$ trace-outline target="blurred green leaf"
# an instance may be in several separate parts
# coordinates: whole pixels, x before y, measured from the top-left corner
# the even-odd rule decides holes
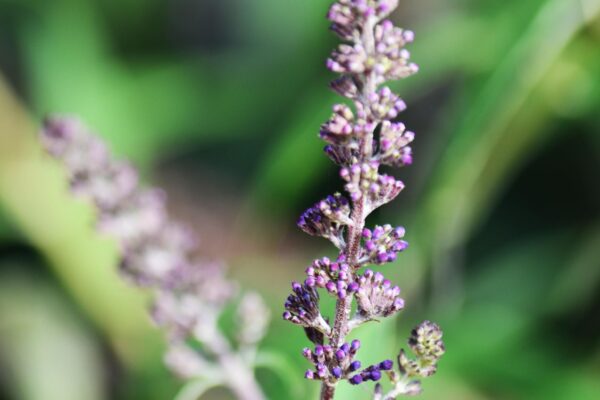
[[[35,137],[35,129],[31,124],[29,118],[10,90],[0,81],[0,183],[0,202],[14,224],[48,261],[56,274],[94,321],[109,335],[113,345],[130,361],[148,356],[147,351],[158,342],[160,334],[150,326],[146,313],[144,295],[138,290],[127,285],[118,274],[116,267],[117,248],[115,244],[98,236],[93,229],[92,208],[84,202],[75,200],[68,191],[64,173],[59,165],[43,152]]]
[[[253,187],[251,202],[255,205],[268,204],[270,210],[274,212],[281,211],[300,195],[310,183],[316,179],[320,166],[326,165],[327,160],[322,151],[322,144],[315,133],[312,137],[308,132],[318,132],[318,127],[315,123],[321,115],[324,121],[330,113],[333,95],[322,88],[318,88],[309,92],[304,98],[291,120],[290,126],[281,133],[272,146],[273,151],[268,154],[257,175],[257,180]],[[278,200],[274,202],[268,200],[274,198]]]
[[[261,350],[258,354],[256,362],[257,367],[267,368],[279,377],[286,387],[284,391],[289,396],[292,398],[300,398],[303,392],[303,383],[297,370],[288,358],[284,356],[280,353],[275,351],[269,351]]]
[[[542,3],[537,14],[503,60],[493,72],[481,90],[474,91],[472,98],[466,103],[472,106],[459,113],[454,112],[452,117],[460,116],[459,124],[454,131],[429,185],[430,189],[424,201],[419,226],[426,227],[428,239],[451,247],[453,243],[462,243],[467,234],[493,202],[493,196],[498,193],[509,173],[515,170],[523,159],[516,156],[524,154],[524,149],[548,139],[547,131],[532,129],[507,129],[530,95],[579,30],[600,13],[600,1],[586,1],[584,11],[580,0],[549,0]]]
[[[174,400],[197,400],[201,398],[203,394],[209,390],[213,387],[219,385],[219,382],[213,382],[205,380],[195,380],[187,383],[183,386],[181,390],[176,396]]]
[[[54,289],[39,281],[37,277],[8,271],[22,269],[21,265],[0,265],[3,271],[0,281],[0,352],[2,356],[2,364],[6,369],[3,374],[4,381],[16,400],[46,400],[50,399],[73,400],[97,400],[108,399],[104,386],[103,361],[101,351],[94,339],[93,334],[73,315],[72,311]]]
[[[282,57],[257,58],[254,49],[243,49],[216,57],[188,57],[179,56],[123,60],[111,51],[106,23],[92,1],[58,0],[37,9],[36,20],[27,21],[23,26],[24,52],[27,62],[27,71],[36,114],[40,116],[48,112],[65,112],[78,114],[114,145],[118,152],[125,154],[141,166],[146,166],[166,151],[185,148],[195,141],[220,140],[245,134],[268,122],[272,117],[272,110],[289,99],[288,91],[302,84],[302,79],[310,70],[299,65],[294,69],[280,70]],[[292,73],[296,81],[288,79]],[[264,95],[253,96],[257,91]]]
[[[580,307],[593,301],[593,297],[600,286],[600,266],[598,258],[598,248],[600,248],[600,230],[593,228],[590,232],[586,232],[576,245],[569,247],[572,253],[570,257],[563,265],[559,272],[554,284],[550,289],[547,298],[548,307],[556,312],[563,312]]]

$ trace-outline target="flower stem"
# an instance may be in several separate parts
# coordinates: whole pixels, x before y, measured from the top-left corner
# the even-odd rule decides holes
[[[215,331],[206,341],[210,352],[212,352],[216,358],[224,373],[225,379],[225,384],[239,400],[265,400],[266,398],[256,380],[254,376],[252,368],[241,358],[240,354],[233,352],[229,342],[220,333]]]
[[[357,200],[353,202],[353,206],[351,218],[354,224],[348,227],[345,252],[346,259],[351,268],[353,275],[352,280],[356,279],[356,271],[359,266],[358,260],[359,256],[362,232],[365,225],[365,220],[368,213],[367,206],[367,197],[364,195]],[[350,295],[336,301],[334,324],[330,344],[334,348],[340,347],[344,343],[346,336],[349,332],[349,323],[353,297]],[[374,31],[375,19],[369,18],[366,23],[361,39],[368,53],[372,54],[374,50]],[[366,74],[361,95],[358,100],[360,102],[368,103],[369,95],[376,91],[376,84],[372,72]],[[372,144],[373,140],[373,132],[368,132],[361,142],[360,151],[364,161],[372,158],[373,148]],[[322,382],[320,400],[333,400],[335,393],[335,385],[328,383]]]
[[[348,231],[347,245],[345,254],[347,261],[355,272],[357,268],[357,262],[359,254],[362,231],[365,223],[365,216],[366,198],[364,196],[354,203],[352,214],[353,224]],[[343,343],[349,331],[349,322],[353,296],[347,296],[342,299],[338,299],[336,303],[335,318],[330,345],[335,348],[340,347]],[[327,383],[323,382],[321,390],[321,400],[330,400],[334,398],[335,390],[335,386]]]
[[[235,394],[237,399],[244,400],[262,400],[266,399],[253,374],[253,372],[239,356],[238,354],[229,353],[223,354],[219,357],[219,362],[227,373],[228,378],[227,385],[231,391]]]

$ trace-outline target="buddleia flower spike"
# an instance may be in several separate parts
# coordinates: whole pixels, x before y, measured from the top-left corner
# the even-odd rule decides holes
[[[198,248],[197,241],[192,231],[171,219],[166,209],[166,195],[160,189],[147,189],[140,185],[137,172],[129,163],[114,158],[104,143],[79,120],[73,117],[53,116],[45,120],[40,137],[45,150],[65,166],[72,192],[94,204],[97,211],[97,229],[115,239],[120,248],[120,271],[126,279],[136,285],[150,290],[154,293],[151,314],[154,322],[164,330],[168,341],[165,362],[172,372],[184,379],[194,381],[201,379],[208,380],[214,385],[227,386],[241,400],[261,400],[265,398],[254,376],[254,357],[256,346],[264,335],[269,321],[269,313],[260,296],[250,293],[244,295],[238,305],[238,322],[240,326],[233,344],[217,324],[225,307],[234,301],[238,293],[237,284],[226,278],[224,265],[217,261],[199,260],[191,256]]]
[[[420,392],[419,378],[432,375],[444,350],[439,327],[427,321],[415,329],[409,343],[416,358],[411,360],[401,351],[396,372],[392,360],[387,359],[364,368],[358,358],[359,340],[347,342],[346,338],[351,331],[365,323],[391,317],[406,307],[400,287],[394,284],[372,266],[379,267],[394,262],[408,247],[404,227],[388,225],[366,227],[366,219],[371,212],[396,198],[406,185],[400,180],[379,170],[383,166],[398,168],[413,164],[411,144],[416,135],[397,119],[407,107],[405,101],[384,84],[388,81],[406,78],[418,71],[418,66],[410,60],[410,52],[404,47],[414,41],[414,32],[395,27],[388,17],[398,4],[398,0],[338,0],[330,7],[327,17],[331,22],[331,29],[344,41],[331,54],[327,61],[327,68],[341,75],[331,83],[331,88],[347,101],[333,106],[332,116],[320,127],[319,137],[326,142],[324,152],[338,166],[345,193],[336,193],[318,202],[299,217],[298,226],[306,233],[328,239],[339,250],[336,259],[318,258],[307,268],[305,282],[292,284],[292,292],[285,304],[284,319],[303,327],[314,348],[305,348],[302,353],[313,366],[305,372],[305,379],[321,381],[321,400],[333,399],[338,382],[346,381],[354,386],[377,381],[388,376],[394,389],[384,396],[382,386],[378,383],[375,388],[375,399],[387,400]],[[336,300],[335,314],[327,317],[321,308],[319,292]]]

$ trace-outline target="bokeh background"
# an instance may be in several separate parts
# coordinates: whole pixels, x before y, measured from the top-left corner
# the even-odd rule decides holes
[[[299,351],[308,343],[299,329],[278,319],[291,279],[302,279],[304,267],[316,257],[333,253],[327,242],[301,234],[294,225],[298,215],[316,200],[343,187],[333,166],[323,155],[317,133],[336,99],[326,86],[332,77],[323,64],[337,40],[327,29],[325,0],[0,0],[0,400],[160,400],[172,398],[180,385],[161,364],[164,341],[145,316],[146,295],[122,283],[115,269],[115,244],[93,232],[91,207],[68,196],[63,169],[41,153],[35,134],[42,117],[50,111],[81,115],[121,156],[135,161],[147,182],[167,189],[173,214],[195,225],[207,256],[225,259],[235,279],[265,295],[275,317],[263,346],[264,364],[258,375],[271,399],[315,399],[317,385],[300,378],[307,365]],[[383,272],[402,286],[408,306],[398,319],[356,331],[364,340],[364,362],[393,354],[405,343],[410,327],[424,318],[436,320],[444,327],[448,350],[435,377],[426,381],[423,399],[600,399],[600,0],[403,0],[394,17],[397,23],[418,33],[410,49],[422,72],[394,85],[410,106],[401,118],[417,133],[414,165],[395,173],[408,184],[401,197],[371,218],[371,222],[404,224],[411,247]],[[367,387],[339,394],[344,399],[370,399]],[[227,391],[210,391],[205,398],[230,399]]]

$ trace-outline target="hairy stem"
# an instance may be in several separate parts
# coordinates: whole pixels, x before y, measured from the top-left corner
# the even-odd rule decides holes
[[[348,227],[345,252],[346,260],[351,267],[353,272],[353,280],[357,277],[355,272],[359,266],[358,262],[362,232],[365,225],[365,220],[368,213],[367,206],[367,199],[364,194],[361,198],[353,202],[352,214],[351,217],[353,224]],[[349,325],[353,296],[347,296],[342,299],[338,299],[336,303],[334,324],[330,344],[334,348],[340,347],[344,342],[346,337],[350,330]],[[369,18],[366,23],[360,39],[369,55],[374,52],[374,27],[376,22],[374,18]],[[376,91],[376,83],[372,72],[365,75],[362,89],[358,101],[368,105],[368,97]],[[373,149],[373,132],[369,132],[363,139],[360,146],[360,152],[364,162],[372,157]],[[335,392],[335,385],[323,381],[321,389],[320,400],[330,400],[334,398]]]
[[[358,254],[360,249],[361,234],[365,223],[365,215],[364,211],[366,204],[365,195],[354,204],[352,215],[353,226],[349,228],[346,252],[347,261],[355,271],[357,265]],[[334,325],[330,342],[331,346],[336,348],[342,345],[349,331],[349,322],[353,296],[347,296],[342,299],[337,300],[336,305]],[[321,400],[330,400],[334,398],[335,390],[335,386],[327,383],[323,382],[321,390]]]
[[[320,396],[321,400],[330,400],[334,398],[335,390],[335,386],[330,385],[324,382],[322,385],[321,390],[321,394]]]

